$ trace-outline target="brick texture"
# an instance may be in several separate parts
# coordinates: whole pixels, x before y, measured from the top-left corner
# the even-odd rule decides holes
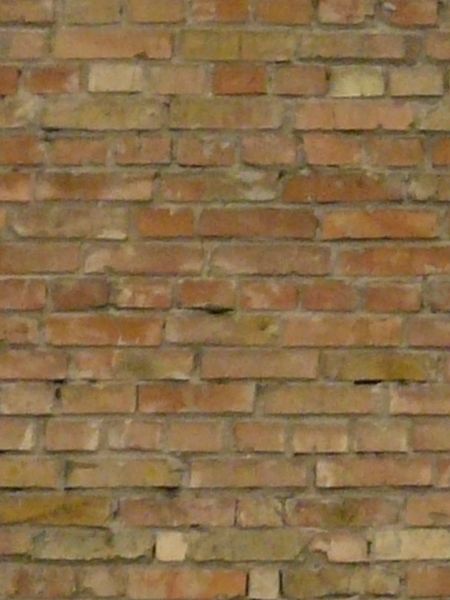
[[[450,599],[450,387],[450,3],[446,0],[0,0],[0,600],[185,600]]]

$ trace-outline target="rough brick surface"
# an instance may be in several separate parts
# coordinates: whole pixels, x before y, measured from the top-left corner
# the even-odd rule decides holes
[[[0,600],[273,600],[450,598],[450,95],[450,0],[0,0]]]

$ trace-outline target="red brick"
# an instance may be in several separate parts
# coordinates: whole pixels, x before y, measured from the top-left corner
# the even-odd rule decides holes
[[[170,162],[171,148],[170,138],[166,136],[154,135],[147,136],[139,135],[125,135],[118,140],[116,150],[116,162],[121,165],[165,164]]]
[[[213,90],[216,95],[264,94],[267,90],[267,74],[265,66],[253,65],[245,63],[243,64],[228,65],[226,64],[222,65],[220,64],[215,67],[213,74]]]
[[[0,149],[0,163],[7,165],[34,165],[41,164],[44,160],[44,148],[40,139],[34,136],[28,135],[19,135],[14,137],[2,138]]]
[[[292,165],[296,163],[297,159],[297,143],[294,138],[277,134],[267,134],[259,136],[245,137],[242,143],[242,157],[245,163],[256,165]]]
[[[62,346],[156,346],[160,344],[162,337],[162,320],[158,317],[123,316],[107,315],[84,315],[82,316],[50,316],[46,321],[46,339],[51,345]]]
[[[308,310],[319,311],[345,311],[354,310],[357,304],[358,295],[355,289],[350,285],[344,282],[324,279],[320,281],[313,281],[305,285],[301,290],[301,303],[304,308]]]
[[[407,332],[407,340],[410,346],[415,346],[419,347],[424,346],[428,346],[432,347],[439,346],[448,347],[450,344],[450,324],[447,319],[434,317],[430,318],[424,317],[415,317],[408,323]]]
[[[151,199],[153,187],[153,177],[146,175],[139,176],[102,173],[67,173],[48,173],[39,180],[37,188],[37,195],[40,200],[61,200],[122,201],[145,201]]]
[[[2,279],[0,282],[0,310],[17,310],[22,311],[42,309],[45,305],[46,301],[46,287],[44,281],[33,279]]]
[[[108,430],[108,443],[109,447],[117,450],[158,450],[161,446],[162,423],[148,422],[140,420],[138,421],[129,419],[112,424]]]
[[[172,51],[172,42],[170,33],[163,31],[152,31],[151,34],[141,29],[130,28],[126,29],[101,29],[79,28],[68,28],[57,32],[53,41],[53,55],[59,59],[98,59],[133,58],[143,57],[153,59],[161,59],[170,58]]]
[[[230,166],[235,162],[236,156],[236,149],[234,143],[226,139],[222,139],[216,136],[204,136],[200,138],[188,135],[183,135],[179,137],[176,150],[176,156],[178,164],[189,166]]]
[[[424,160],[424,153],[421,141],[415,138],[401,139],[374,138],[368,146],[368,150],[371,162],[375,165],[380,166],[405,167],[410,167],[418,165]]]
[[[26,81],[26,87],[31,93],[38,94],[56,94],[75,93],[79,91],[80,85],[80,77],[79,70],[74,67],[51,67],[35,69],[30,73]]]
[[[99,308],[107,305],[109,296],[109,286],[105,279],[85,278],[80,279],[58,279],[53,282],[50,288],[50,300],[53,309],[57,311],[68,311],[87,310],[93,308]]]
[[[251,281],[243,282],[240,287],[240,303],[241,307],[247,310],[287,310],[294,309],[297,304],[297,287],[294,283],[282,282],[275,280],[257,281]]]
[[[211,237],[231,237],[235,238],[268,237],[307,239],[314,238],[317,222],[313,214],[305,211],[270,209],[262,209],[234,210],[208,209],[201,213],[198,229],[201,235]]]
[[[436,24],[438,15],[438,4],[437,0],[393,0],[385,9],[385,16],[389,23],[401,27],[431,26]]]
[[[265,421],[258,422],[252,421],[238,421],[233,428],[234,439],[237,450],[243,452],[283,452],[285,447],[285,426],[277,422]]]
[[[352,239],[403,238],[430,238],[437,237],[439,233],[439,215],[433,212],[421,211],[375,210],[371,211],[342,211],[325,214],[322,220],[322,238],[327,239],[343,239],[348,238]]]
[[[304,145],[306,156],[306,163],[314,165],[358,165],[361,161],[362,152],[360,143],[356,138],[346,137],[330,134],[313,134],[311,133],[304,136]]]
[[[46,449],[53,452],[58,451],[93,451],[97,450],[99,441],[99,429],[98,424],[93,421],[88,422],[69,420],[52,419],[48,422],[45,432],[45,445]]]
[[[194,233],[194,213],[189,209],[174,209],[158,208],[156,209],[140,209],[136,216],[136,225],[140,235],[143,237],[160,238],[173,238],[192,237]]]
[[[366,14],[366,8],[364,0],[320,0],[319,5],[319,20],[324,23],[331,24],[356,24],[364,21]]]
[[[0,94],[5,95],[16,94],[19,78],[19,71],[17,68],[8,66],[2,66],[0,69]]]
[[[411,284],[392,283],[394,284],[381,283],[367,286],[363,293],[365,305],[366,309],[372,312],[415,312],[420,310],[421,304],[421,291],[419,286]]]
[[[121,308],[158,308],[162,309],[170,307],[172,302],[171,293],[172,295],[170,282],[166,281],[149,281],[147,278],[127,278],[120,279],[112,292],[112,303]]]
[[[106,141],[93,139],[80,139],[63,138],[52,140],[49,147],[49,158],[54,165],[73,165],[96,164],[105,164],[107,153],[107,146]]]
[[[193,0],[192,5],[192,12],[194,21],[199,22],[237,23],[246,21],[249,15],[249,7],[248,0]]]
[[[412,597],[444,597],[448,595],[450,590],[450,568],[447,566],[411,566],[407,572],[407,586],[408,594]]]
[[[33,196],[33,190],[32,192],[33,182],[32,178],[29,174],[12,172],[10,173],[3,173],[0,177],[0,202],[18,202],[22,203],[31,201]]]
[[[17,379],[30,380],[57,380],[64,379],[67,374],[67,360],[65,355],[61,352],[49,350],[3,350],[0,354],[0,379],[5,380],[13,380]]]

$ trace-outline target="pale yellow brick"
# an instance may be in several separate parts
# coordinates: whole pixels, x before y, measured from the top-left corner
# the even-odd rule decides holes
[[[275,600],[279,595],[280,578],[278,569],[269,567],[259,567],[251,570],[249,574],[249,597],[256,600]]]
[[[385,90],[383,73],[382,69],[377,67],[357,66],[341,66],[333,68],[331,75],[331,82],[330,92],[333,97],[363,97],[382,96]]]
[[[180,532],[162,532],[158,534],[156,545],[156,557],[159,561],[170,562],[182,561],[185,559],[187,551],[187,544],[183,534]]]
[[[142,90],[143,86],[143,76],[142,67],[138,65],[128,64],[102,64],[94,64],[90,67],[89,78],[89,90],[92,92],[137,92]]]

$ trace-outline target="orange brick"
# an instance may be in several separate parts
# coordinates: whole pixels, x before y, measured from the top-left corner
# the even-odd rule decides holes
[[[25,85],[31,93],[40,94],[57,94],[74,93],[79,91],[80,83],[80,79],[79,70],[74,67],[52,67],[35,69],[30,73]]]
[[[240,303],[241,307],[247,310],[289,310],[296,308],[298,295],[297,287],[294,283],[284,282],[280,282],[277,280],[266,280],[264,281],[249,281],[241,283],[240,292]]]
[[[315,134],[309,133],[304,136],[304,145],[306,156],[306,163],[314,165],[357,165],[361,162],[362,156],[362,151],[360,143],[356,138],[346,137],[330,134]]]
[[[421,291],[419,286],[411,284],[392,283],[394,284],[381,283],[367,286],[363,293],[365,305],[366,309],[372,312],[415,312],[420,310],[421,304]]]
[[[301,292],[301,302],[303,307],[308,310],[319,311],[345,311],[354,310],[356,306],[358,298],[357,292],[351,286],[344,282],[328,280],[321,280],[323,281],[311,282],[302,287]]]
[[[313,8],[311,0],[258,0],[255,12],[256,20],[265,23],[280,25],[304,25],[310,23],[313,17]]]
[[[192,237],[194,233],[194,213],[189,209],[167,209],[159,208],[157,209],[142,209],[137,214],[136,223],[139,234],[143,237],[159,238],[186,237]]]
[[[235,303],[235,286],[232,282],[227,280],[205,279],[185,279],[180,283],[178,291],[178,298],[180,306],[188,308],[202,308],[212,312],[230,309]]]
[[[1,95],[8,95],[16,93],[19,79],[19,71],[16,67],[2,66],[0,69],[0,91]]]
[[[415,138],[401,139],[395,139],[379,138],[371,141],[368,148],[371,162],[378,166],[407,167],[415,166],[419,164],[423,161],[424,155],[422,144],[420,140]]]
[[[405,27],[430,26],[436,24],[438,13],[438,5],[437,0],[394,0],[385,7],[385,15],[387,20],[392,24],[401,27]]]
[[[233,65],[225,64],[216,66],[213,73],[213,90],[216,95],[263,94],[267,92],[267,72],[264,66],[253,65],[246,63]]]
[[[94,451],[98,448],[99,438],[99,429],[98,424],[94,421],[85,422],[81,421],[65,420],[57,419],[48,421],[45,433],[45,445],[47,450],[52,451]]]

